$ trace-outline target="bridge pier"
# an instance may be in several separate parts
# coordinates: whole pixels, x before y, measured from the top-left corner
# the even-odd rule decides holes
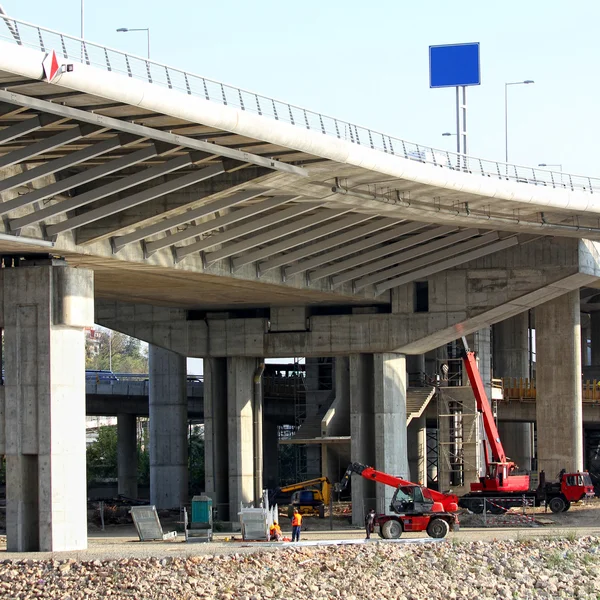
[[[356,354],[350,356],[350,394],[351,460],[374,466],[378,470],[408,478],[409,474],[407,446],[406,409],[406,359],[404,355],[392,353]],[[388,486],[378,485],[355,476],[352,483],[353,524],[362,525],[366,511],[373,507],[379,512],[387,512],[394,490]]]
[[[118,478],[118,493],[129,498],[137,498],[138,493],[137,470],[137,438],[136,415],[123,413],[117,414],[117,456]]]
[[[536,308],[536,344],[537,372],[536,419],[538,430],[538,468],[545,471],[547,478],[551,479],[556,477],[562,468],[572,471],[583,469],[582,399],[580,341],[580,298],[579,291],[571,291]]]
[[[187,380],[186,357],[171,351],[149,344],[149,369],[150,383],[149,387],[150,467],[150,501],[158,508],[178,508],[187,503],[188,495],[187,405]]]
[[[93,325],[93,272],[83,269],[70,269],[63,262],[50,259],[21,261],[19,266],[0,270],[0,312],[5,335],[5,364],[6,382],[0,393],[0,452],[6,454],[6,495],[7,550],[16,552],[81,550],[87,547],[86,477],[85,450],[85,348],[84,327]]]
[[[494,340],[494,378],[510,377],[528,379],[530,371],[529,366],[530,357],[529,352],[529,315],[527,310],[493,326]],[[534,455],[533,440],[534,423],[518,422],[498,422],[500,436],[504,446],[506,454],[512,460],[522,469],[531,470]]]
[[[204,400],[205,422],[205,465],[206,493],[213,498],[214,505],[218,510],[218,519],[235,521],[242,503],[250,503],[254,501],[255,456],[254,439],[254,377],[258,363],[255,358],[232,357],[227,359],[221,358],[204,359],[205,373]],[[262,476],[258,484],[262,490]]]

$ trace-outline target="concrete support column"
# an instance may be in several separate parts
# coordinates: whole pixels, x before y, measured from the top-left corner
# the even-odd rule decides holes
[[[86,475],[85,452],[85,344],[84,327],[93,325],[93,272],[83,269],[70,269],[61,261],[49,260],[32,262],[21,261],[21,266],[0,270],[0,325],[5,331],[5,382],[0,394],[0,453],[6,455],[6,515],[8,552],[44,551],[49,552],[86,549],[87,544]]]
[[[204,414],[205,436],[205,475],[206,493],[213,499],[213,507],[217,509],[217,519],[225,521],[229,519],[228,444],[227,421],[227,358],[205,358],[204,363]]]
[[[117,455],[118,477],[118,493],[129,498],[137,498],[138,493],[137,472],[137,438],[136,415],[122,413],[117,415]]]
[[[559,297],[536,308],[536,335],[537,375],[536,416],[538,431],[538,460],[539,470],[544,470],[548,479],[554,479],[562,468],[571,471],[581,470],[583,466],[582,399],[580,345],[580,312],[579,291],[575,290]]]
[[[150,461],[150,501],[158,508],[178,508],[187,503],[188,497],[187,391],[186,357],[151,344],[149,348],[149,372],[150,378],[149,395]]]
[[[271,421],[265,420],[263,424],[263,475],[264,487],[268,489],[273,489],[278,486],[279,474],[279,458],[278,435],[278,428],[276,423]]]
[[[232,357],[227,359],[227,414],[228,436],[228,466],[229,488],[230,520],[235,520],[242,503],[251,503],[254,499],[254,456],[253,433],[253,410],[254,376],[257,365],[257,360],[253,358]]]
[[[501,378],[527,378],[529,371],[529,319],[528,312],[526,311],[499,323],[493,325],[494,345],[493,353],[494,365],[494,377]]]
[[[494,342],[494,377],[502,378],[529,379],[529,315],[526,311],[493,326]],[[500,436],[507,456],[512,460],[522,469],[530,471],[532,467],[532,460],[534,456],[534,449],[532,445],[532,423],[500,422],[498,426]]]
[[[591,312],[590,323],[591,357],[591,366],[600,366],[600,312]]]
[[[378,470],[408,478],[409,474],[407,448],[406,417],[406,360],[404,355],[385,353],[372,355],[351,355],[350,362],[351,450],[352,460],[373,466]],[[353,523],[362,524],[366,510],[373,506],[365,506],[374,502],[376,510],[382,512],[387,511],[394,489],[378,484],[374,487],[372,483],[354,476],[352,484]]]
[[[410,480],[414,482],[420,482],[424,485],[427,485],[427,447],[426,424],[426,418],[424,414],[420,417],[412,420],[408,427],[407,434],[408,459],[410,468]]]

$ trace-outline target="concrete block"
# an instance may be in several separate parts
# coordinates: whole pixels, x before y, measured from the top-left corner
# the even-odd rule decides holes
[[[93,271],[85,269],[74,269],[66,267],[55,267],[53,273],[53,318],[54,324],[80,328],[94,326],[94,286]]]
[[[297,306],[295,307],[271,307],[270,314],[270,330],[274,332],[287,331],[307,331],[308,306]]]

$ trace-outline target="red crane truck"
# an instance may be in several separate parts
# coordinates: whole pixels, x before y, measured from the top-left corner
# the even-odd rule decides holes
[[[375,516],[374,525],[379,527],[379,536],[385,539],[398,539],[403,532],[419,532],[426,531],[429,536],[435,538],[444,538],[450,530],[459,531],[459,522],[456,512],[458,508],[458,496],[450,494],[444,494],[377,470],[369,466],[356,462],[349,465],[339,485],[338,490],[343,490],[347,485],[353,473],[360,475],[365,479],[378,482],[396,488],[389,509],[395,514],[379,514]]]
[[[526,474],[513,474],[518,466],[506,456],[478,368],[474,352],[470,351],[466,340],[463,336],[464,353],[463,361],[475,398],[478,412],[482,414],[484,428],[487,441],[484,439],[485,474],[470,485],[471,491],[460,498],[459,505],[476,513],[484,512],[485,499],[491,500],[489,510],[494,513],[501,513],[509,508],[522,505],[524,498],[539,507],[543,502],[555,513],[568,510],[572,502],[595,496],[590,474],[586,472],[568,473],[561,471],[558,482],[546,482],[544,472],[540,473],[538,489],[530,490],[530,477]]]

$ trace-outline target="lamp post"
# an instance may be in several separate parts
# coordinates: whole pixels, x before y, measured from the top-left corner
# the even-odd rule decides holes
[[[508,163],[508,111],[507,107],[508,99],[508,86],[517,85],[529,84],[533,84],[535,82],[532,80],[525,80],[523,81],[513,82],[509,82],[505,83],[505,163]]]
[[[539,163],[538,166],[543,167],[559,167],[559,169],[562,173],[563,170],[563,168],[562,164],[555,164]]]
[[[81,0],[81,39],[85,38],[84,37],[84,0]]]
[[[150,32],[149,28],[119,28],[115,31],[120,32],[130,32],[145,31],[147,35],[147,58],[150,59]]]

